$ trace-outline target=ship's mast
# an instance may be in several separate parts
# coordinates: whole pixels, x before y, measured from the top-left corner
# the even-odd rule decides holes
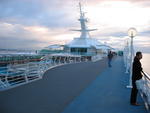
[[[93,31],[97,29],[88,29],[86,25],[87,21],[88,22],[87,18],[85,18],[85,12],[82,11],[82,6],[80,2],[79,1],[80,15],[80,19],[78,19],[80,22],[81,26],[81,30],[73,30],[76,31],[80,31],[81,33],[80,38],[90,38],[89,31]]]
[[[81,17],[83,13],[82,10],[81,3],[79,2],[80,13]]]

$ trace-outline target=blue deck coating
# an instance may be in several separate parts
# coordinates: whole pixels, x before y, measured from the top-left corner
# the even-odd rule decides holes
[[[138,94],[138,102],[143,105],[139,106],[131,106],[129,102],[130,97],[130,93],[131,89],[127,89],[126,86],[128,85],[128,81],[129,75],[125,74],[125,69],[123,64],[123,60],[121,57],[117,57],[112,63],[113,67],[109,68],[108,68],[97,77],[97,79],[90,84],[80,95],[73,100],[70,105],[66,107],[62,113],[147,113],[147,112],[144,106],[144,102],[142,100]]]
[[[95,80],[98,75],[106,69],[107,65],[107,61],[105,58],[101,60],[94,62],[88,62],[74,63],[60,66],[50,69],[46,72],[44,74],[43,78],[37,81],[14,88],[4,91],[0,92],[0,113],[61,113],[72,101],[75,97],[79,96],[81,92]]]

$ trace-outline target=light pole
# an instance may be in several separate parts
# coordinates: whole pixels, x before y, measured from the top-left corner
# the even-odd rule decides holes
[[[132,88],[132,66],[134,53],[133,40],[133,39],[136,35],[137,34],[137,30],[134,28],[130,28],[128,31],[128,35],[131,39],[130,50],[130,57],[131,55],[130,60],[130,72],[129,85],[128,84],[127,88]]]
[[[129,60],[128,62],[129,56],[129,44],[127,40],[127,44],[126,44],[124,52],[126,52],[124,54],[125,58],[124,62],[125,61],[126,72],[125,70],[126,75],[128,72],[129,74]]]

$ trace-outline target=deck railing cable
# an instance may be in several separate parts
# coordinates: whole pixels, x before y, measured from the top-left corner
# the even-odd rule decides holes
[[[149,112],[150,112],[150,75],[145,72],[142,72],[143,76],[142,79],[141,79],[137,81],[136,80],[137,88],[138,88],[141,95],[144,101],[146,107]]]
[[[22,85],[32,82],[37,80],[42,79],[43,76],[45,72],[51,68],[58,66],[72,63],[85,62],[93,60],[93,58],[86,57],[82,57],[78,55],[57,55],[51,56],[53,55],[48,55],[41,58],[43,59],[39,62],[31,62],[23,64],[19,64],[9,65],[6,67],[0,67],[0,91],[8,90],[9,89]],[[99,57],[94,57],[94,60],[96,60],[96,58],[101,58]]]

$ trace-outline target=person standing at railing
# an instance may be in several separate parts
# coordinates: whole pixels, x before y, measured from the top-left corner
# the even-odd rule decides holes
[[[111,52],[110,50],[107,56],[108,58],[108,66],[111,67],[112,67],[111,63],[113,56],[112,50]]]
[[[131,105],[136,105],[136,106],[140,104],[137,104],[136,99],[137,101],[137,96],[138,90],[136,85],[136,81],[141,79],[142,77],[142,72],[141,74],[142,70],[142,66],[140,61],[142,58],[142,52],[137,52],[135,57],[134,58],[133,66],[132,71],[132,87],[130,101]]]

